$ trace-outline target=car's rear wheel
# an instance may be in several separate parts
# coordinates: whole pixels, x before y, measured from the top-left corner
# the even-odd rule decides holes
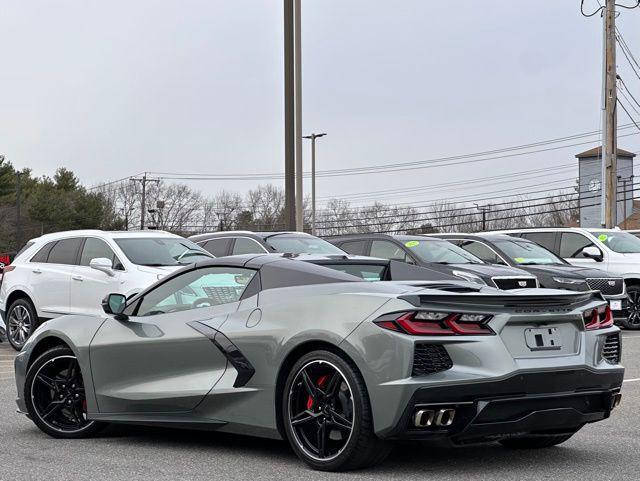
[[[21,298],[14,301],[9,307],[6,316],[7,339],[9,343],[15,350],[20,351],[37,326],[37,316],[35,308],[29,299]]]
[[[627,329],[634,330],[640,329],[640,286],[636,285],[631,285],[627,287],[628,297],[628,317],[625,319],[620,321],[620,324]]]
[[[504,446],[513,449],[535,449],[546,448],[558,445],[565,442],[573,436],[573,434],[566,434],[566,435],[535,437],[524,437],[504,439],[499,442]]]
[[[289,374],[285,385],[282,405],[284,425],[287,437],[295,453],[312,468],[327,471],[358,469],[381,462],[389,452],[389,445],[378,438],[373,431],[372,413],[365,384],[356,367],[333,352],[318,350],[305,355],[295,363]]]
[[[77,438],[86,437],[96,433],[103,427],[102,423],[88,419],[84,383],[78,360],[70,349],[63,347],[55,347],[41,355],[32,365],[27,373],[24,391],[24,397],[29,415],[36,425],[45,433],[55,438]]]

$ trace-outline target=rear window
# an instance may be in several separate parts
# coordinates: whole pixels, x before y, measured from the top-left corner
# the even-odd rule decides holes
[[[386,269],[386,265],[355,264],[321,264],[325,267],[358,277],[366,281],[375,282],[385,280]]]

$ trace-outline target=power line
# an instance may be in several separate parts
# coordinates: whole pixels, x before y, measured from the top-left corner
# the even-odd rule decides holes
[[[494,154],[522,150],[527,148],[548,145],[598,135],[601,131],[593,131],[584,133],[517,146],[467,154],[429,159],[425,160],[346,169],[337,169],[317,171],[316,177],[328,177],[348,175],[356,175],[374,173],[385,173],[445,166],[466,164],[534,154],[595,143],[597,140],[592,140],[524,152],[474,159],[474,157],[481,157]],[[173,180],[260,180],[281,179],[285,177],[282,173],[258,174],[220,174],[216,175],[199,173],[181,173],[155,171],[151,173],[164,179]],[[628,129],[632,124],[619,126],[618,130]]]
[[[638,129],[640,132],[640,127],[633,118],[629,112],[624,105],[624,103],[619,99],[617,99],[618,104],[619,104],[627,115],[632,121]]]
[[[586,17],[592,17],[594,16],[603,10],[604,8],[605,7],[601,6],[593,12],[589,14],[585,13],[584,8],[584,0],[581,0],[581,7],[580,5],[581,14]]]

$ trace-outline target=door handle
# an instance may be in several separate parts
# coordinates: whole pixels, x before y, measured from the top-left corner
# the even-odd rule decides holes
[[[36,274],[40,274],[42,273],[41,269],[37,268],[33,269],[32,272]]]
[[[83,277],[79,275],[74,275],[73,274],[72,279],[78,281],[83,281]]]

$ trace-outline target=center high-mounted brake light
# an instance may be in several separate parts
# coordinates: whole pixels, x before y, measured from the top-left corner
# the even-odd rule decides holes
[[[418,336],[449,335],[495,335],[494,331],[487,325],[493,316],[484,314],[468,314],[444,312],[420,311],[409,311],[382,316],[374,321],[379,327],[401,333]]]
[[[614,320],[612,312],[609,305],[604,305],[596,308],[584,311],[583,316],[586,330],[594,330],[606,328],[613,326]]]

